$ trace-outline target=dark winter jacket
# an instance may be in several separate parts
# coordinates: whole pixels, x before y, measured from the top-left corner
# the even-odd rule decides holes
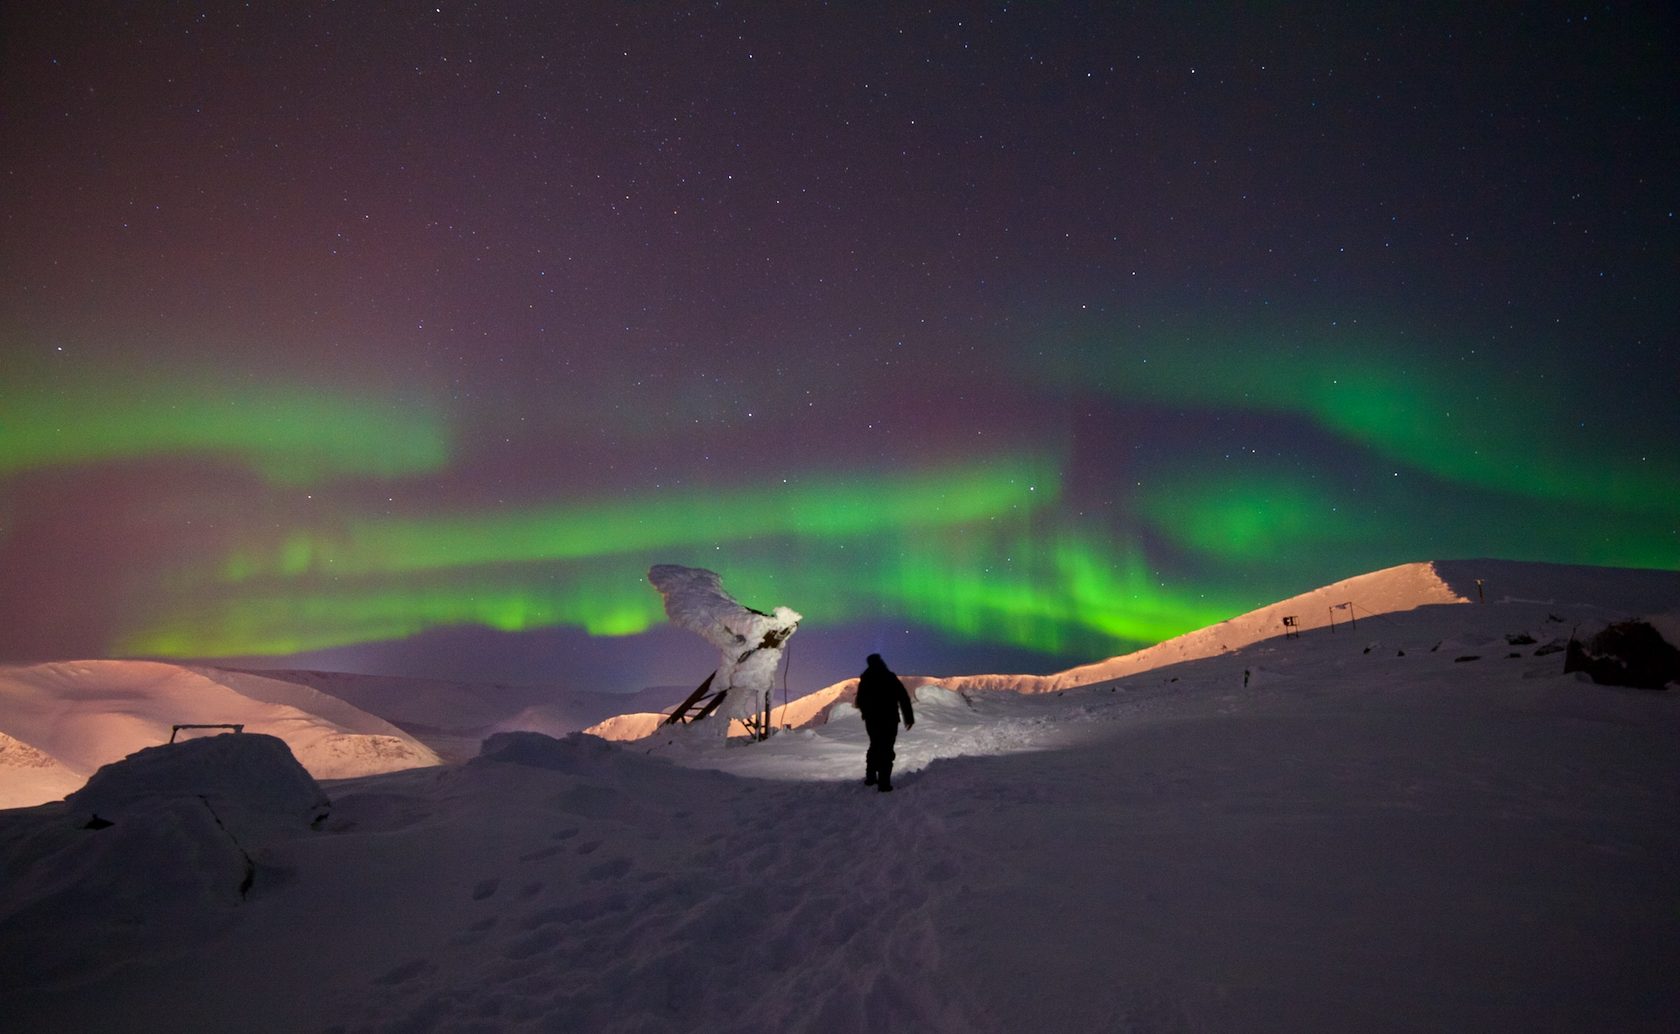
[[[901,711],[906,729],[914,723],[911,700],[902,682],[885,664],[878,655],[870,655],[868,665],[860,677],[855,700],[866,724],[896,724]]]

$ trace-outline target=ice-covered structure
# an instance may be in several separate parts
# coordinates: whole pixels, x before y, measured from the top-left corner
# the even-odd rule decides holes
[[[720,576],[710,570],[663,564],[651,567],[647,579],[661,594],[671,623],[700,635],[720,650],[720,665],[709,683],[712,691],[724,694],[712,712],[726,719],[751,719],[760,714],[781,660],[783,646],[796,629],[803,615],[781,605],[768,614],[742,605],[722,588]],[[726,735],[729,721],[719,723]]]

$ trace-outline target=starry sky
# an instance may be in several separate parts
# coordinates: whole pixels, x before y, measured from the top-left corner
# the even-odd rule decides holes
[[[1469,556],[1680,568],[1680,362],[1676,362],[1678,21],[1671,5],[1039,4],[288,3],[6,5],[0,12],[0,661],[133,655],[526,682],[615,691],[700,681],[715,660],[701,640],[668,627],[644,572],[655,562],[711,567],[746,604],[802,611],[787,676],[796,695],[854,673],[872,650],[904,672],[1051,671],[1130,650],[1339,578],[1410,560]]]

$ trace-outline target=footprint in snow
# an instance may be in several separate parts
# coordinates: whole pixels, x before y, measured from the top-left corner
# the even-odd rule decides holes
[[[626,911],[629,907],[629,899],[621,893],[614,893],[600,899],[574,902],[539,910],[522,919],[519,924],[522,929],[535,930],[549,925],[572,923],[590,920],[607,914]]]
[[[946,859],[941,859],[928,866],[922,873],[922,878],[928,882],[946,882],[959,874],[960,870],[954,863]]]
[[[524,918],[519,924],[522,929],[532,930],[557,923],[573,922],[591,917],[599,911],[598,906],[593,903],[580,902],[573,903],[542,909]]]
[[[525,937],[518,938],[505,947],[502,952],[504,958],[516,960],[526,959],[550,950],[560,943],[563,932],[549,926]]]
[[[587,881],[592,881],[606,879],[619,879],[626,875],[632,868],[632,862],[626,858],[616,858],[593,866],[586,870],[583,878]]]
[[[474,887],[471,898],[476,901],[484,900],[492,896],[497,892],[500,882],[499,878],[490,878],[479,881]]]
[[[372,983],[390,986],[402,984],[414,978],[436,970],[436,966],[428,959],[420,958],[398,965],[375,979]]]

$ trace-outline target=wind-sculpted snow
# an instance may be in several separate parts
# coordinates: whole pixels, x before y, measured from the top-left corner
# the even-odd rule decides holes
[[[257,862],[273,844],[303,834],[329,811],[328,799],[279,738],[262,734],[235,734],[151,747],[100,768],[83,787],[24,827],[28,837],[0,840],[0,853],[8,879],[20,881],[0,907],[0,954],[10,960],[0,981],[0,1003],[17,988],[43,989],[62,977],[85,981],[90,975],[117,972],[136,961],[169,955],[210,935],[231,918],[256,885]],[[264,879],[281,879],[274,869]]]
[[[0,732],[30,749],[0,751],[0,807],[26,806],[57,798],[79,786],[97,768],[143,748],[169,742],[177,724],[239,724],[249,733],[270,733],[283,739],[307,770],[318,778],[342,778],[437,764],[438,754],[410,735],[382,719],[310,687],[247,673],[137,661],[85,661],[0,668]],[[40,776],[40,758],[51,759],[50,776]],[[186,736],[204,735],[200,730],[186,730]]]
[[[714,723],[720,735],[727,735],[730,719],[749,718],[759,714],[764,693],[772,688],[783,645],[798,627],[802,615],[782,605],[767,614],[741,605],[723,589],[719,575],[708,570],[661,563],[650,568],[647,579],[662,596],[671,623],[701,636],[719,650],[719,662],[710,688],[725,694],[715,714],[721,720]]]
[[[99,768],[83,787],[64,800],[72,817],[116,822],[159,801],[193,799],[251,816],[302,827],[326,811],[329,801],[279,737],[249,733],[221,736],[145,748],[121,760]]]
[[[0,954],[0,997],[9,1030],[240,1029],[343,1030],[833,1031],[866,1029],[1223,1031],[1670,1030],[1680,1003],[1673,861],[1680,853],[1680,694],[1598,686],[1561,671],[1568,632],[1616,616],[1600,604],[1496,603],[1397,609],[1352,628],[1260,642],[1105,682],[1034,694],[976,693],[919,685],[916,727],[901,734],[893,795],[861,786],[865,733],[843,701],[827,723],[738,744],[686,729],[623,745],[526,733],[490,739],[477,761],[333,783],[331,817],[264,843],[248,898],[220,889],[237,856],[179,849],[212,842],[185,809],[115,864],[102,839],[125,829],[81,830],[65,804],[0,814]]]

